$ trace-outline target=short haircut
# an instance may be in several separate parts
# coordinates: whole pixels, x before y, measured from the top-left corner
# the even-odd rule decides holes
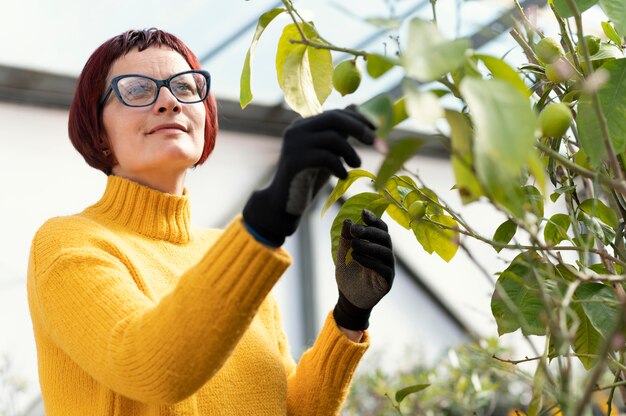
[[[86,63],[78,79],[77,85],[69,114],[68,131],[70,139],[73,145],[89,165],[110,176],[114,161],[114,156],[107,152],[110,148],[105,139],[102,117],[102,112],[99,103],[107,87],[106,80],[111,67],[117,59],[136,48],[141,51],[153,46],[170,48],[180,54],[193,69],[201,69],[201,65],[194,53],[177,37],[169,33],[153,28],[141,30],[129,30],[106,41],[94,51]],[[213,150],[218,129],[217,110],[215,97],[211,94],[204,102],[206,113],[204,137],[204,146],[202,154],[195,166],[202,164]]]

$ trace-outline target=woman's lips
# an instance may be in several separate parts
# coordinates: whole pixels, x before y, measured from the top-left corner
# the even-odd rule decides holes
[[[167,124],[162,124],[155,127],[150,130],[148,134],[156,134],[154,133],[163,134],[176,134],[182,132],[187,132],[186,128],[182,125],[177,123],[165,123]]]

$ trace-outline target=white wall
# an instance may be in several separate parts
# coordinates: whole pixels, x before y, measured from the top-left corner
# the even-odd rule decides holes
[[[99,198],[105,186],[105,175],[88,167],[70,144],[66,133],[67,111],[0,103],[0,252],[0,335],[0,354],[9,353],[15,374],[26,379],[29,386],[23,401],[28,402],[38,395],[35,350],[26,298],[25,279],[30,242],[37,228],[49,217],[78,212]],[[198,226],[222,226],[240,211],[251,190],[267,179],[278,156],[280,141],[274,138],[221,132],[214,153],[204,166],[189,173],[188,184],[193,204],[192,219]],[[464,340],[464,336],[409,277],[406,271],[399,269],[393,291],[375,308],[371,322],[372,349],[368,356],[380,355],[386,368],[400,366],[408,348],[426,360],[434,359],[446,348]],[[495,331],[488,308],[491,291],[487,283],[461,254],[449,264],[425,253],[416,243],[411,233],[390,223],[397,254],[454,310],[478,332],[494,335]],[[315,292],[318,329],[334,305],[337,295],[330,252],[329,228],[334,214],[330,211],[321,219],[318,206],[310,216],[315,240]],[[295,262],[274,290],[283,310],[285,325],[295,356],[304,348],[299,290],[297,277],[300,255],[295,239],[289,239],[286,247],[292,252]],[[419,157],[411,162],[426,176],[434,180],[434,188],[443,195],[453,184],[445,161]],[[380,162],[380,155],[362,150],[364,167],[375,172]],[[494,225],[491,214],[480,208],[473,213],[480,222]],[[484,257],[495,258],[493,251]]]

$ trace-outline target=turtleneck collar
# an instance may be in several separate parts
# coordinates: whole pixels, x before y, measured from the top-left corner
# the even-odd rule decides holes
[[[186,188],[182,196],[161,192],[119,176],[109,175],[106,188],[103,196],[96,204],[84,211],[109,220],[151,238],[165,240],[175,243],[186,243],[192,240],[192,233],[190,221],[190,203]]]

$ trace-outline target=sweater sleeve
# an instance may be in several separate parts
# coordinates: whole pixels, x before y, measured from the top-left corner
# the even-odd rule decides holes
[[[282,355],[288,379],[288,416],[330,416],[339,414],[347,396],[354,373],[362,357],[369,346],[369,334],[365,332],[364,337],[360,343],[353,342],[338,328],[331,311],[328,315],[321,331],[313,346],[304,352],[297,366],[290,353],[284,332],[280,323],[280,314],[275,304],[276,311],[279,339],[279,349]]]
[[[275,250],[258,243],[245,229],[239,217],[229,225],[200,261],[181,276],[178,283],[170,293],[157,302],[150,299],[138,288],[133,271],[124,260],[124,255],[105,241],[73,248],[55,248],[55,235],[37,235],[33,243],[28,280],[31,309],[52,341],[83,369],[101,383],[129,398],[147,403],[177,403],[192,394],[217,372],[229,356],[253,319],[260,305],[291,261],[283,249]]]

